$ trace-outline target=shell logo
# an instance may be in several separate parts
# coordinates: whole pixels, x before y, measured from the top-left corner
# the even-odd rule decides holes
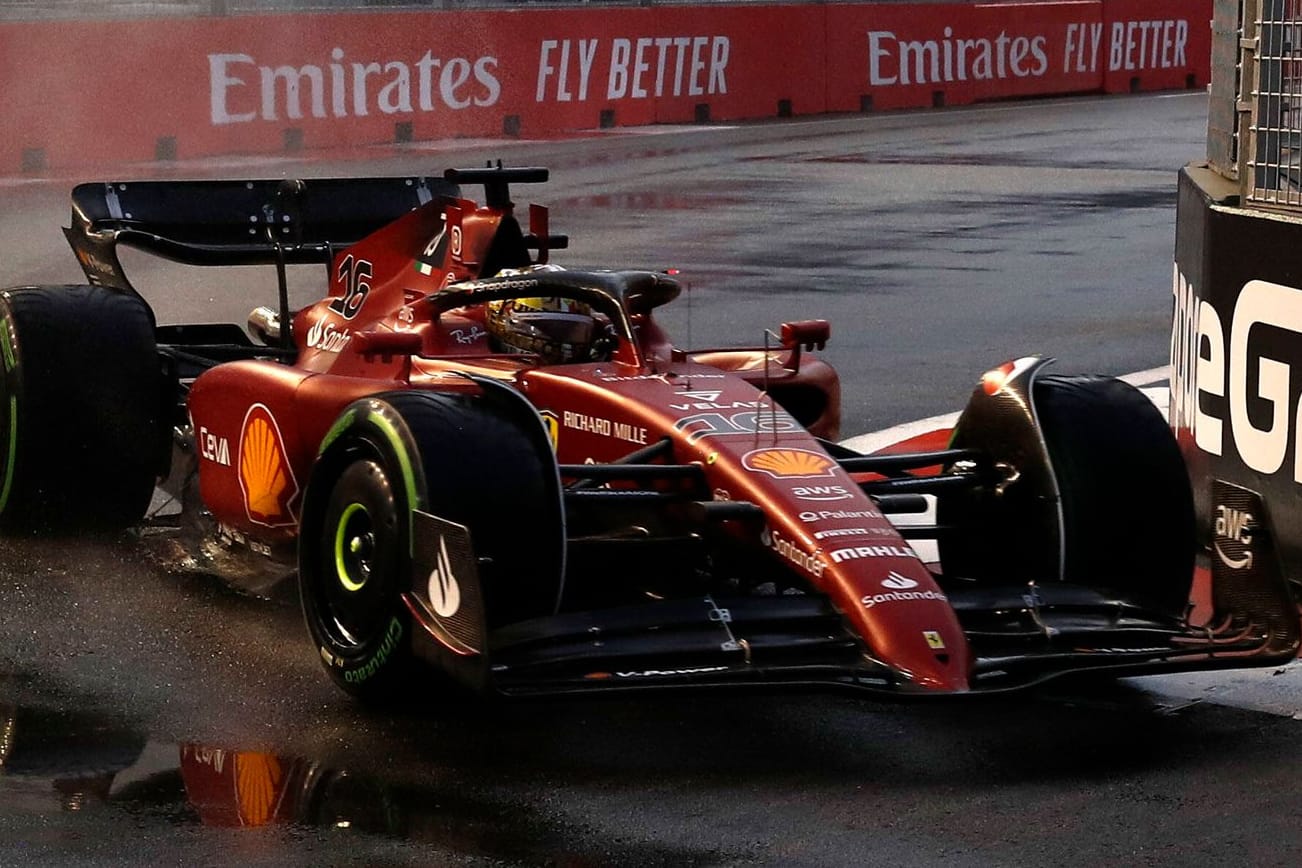
[[[240,823],[245,826],[264,826],[273,820],[284,774],[279,760],[274,755],[248,752],[240,752],[235,754],[235,787]]]
[[[836,463],[827,456],[810,450],[787,448],[771,448],[750,451],[742,457],[742,465],[748,470],[762,472],[774,478],[800,478],[833,477]]]
[[[248,516],[253,523],[271,527],[292,525],[296,521],[289,506],[299,491],[283,445],[283,439],[277,423],[266,406],[256,403],[247,412],[241,431],[238,474]]]

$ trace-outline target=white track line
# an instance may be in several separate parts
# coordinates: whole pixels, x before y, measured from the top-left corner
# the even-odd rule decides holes
[[[884,430],[856,436],[842,441],[842,445],[861,453],[870,453],[895,443],[934,431],[953,427],[960,414],[953,412],[891,427]]]
[[[1163,365],[1159,367],[1120,376],[1117,378],[1131,385],[1138,387],[1164,382],[1169,379],[1169,365]]]
[[[842,441],[842,445],[862,453],[870,453],[899,442],[934,431],[953,427],[959,416],[959,412],[953,412],[899,425],[880,431],[855,436]],[[1118,379],[1134,386],[1141,387],[1164,382],[1169,378],[1169,366],[1164,366],[1122,375]],[[1143,389],[1165,414],[1167,399],[1167,390],[1163,387]]]

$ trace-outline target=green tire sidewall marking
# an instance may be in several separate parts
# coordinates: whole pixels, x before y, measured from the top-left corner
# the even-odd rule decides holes
[[[6,434],[5,468],[3,482],[0,486],[0,513],[6,509],[11,493],[14,480],[18,440],[18,406],[17,395],[10,393],[8,397],[8,413],[9,425]],[[0,354],[3,358],[3,373],[6,380],[11,372],[16,369],[16,357],[10,335],[11,320],[5,316],[0,322]]]
[[[355,502],[349,504],[344,510],[337,521],[334,545],[334,552],[336,576],[341,585],[348,591],[356,592],[362,589],[366,583],[365,577],[359,582],[353,581],[349,575],[345,561],[345,541],[347,525],[352,516],[359,512],[367,512],[364,505]]]
[[[15,369],[17,364],[15,353],[12,344],[10,334],[10,320],[6,316],[0,323],[0,350],[3,354],[3,358],[4,368],[6,372]]]
[[[414,545],[414,520],[413,511],[421,506],[416,474],[407,445],[407,439],[388,415],[376,409],[368,409],[366,417],[387,440],[398,463],[406,498],[409,525],[408,532],[409,556]]]
[[[379,646],[371,656],[357,667],[347,669],[342,673],[346,683],[359,684],[368,680],[378,674],[389,659],[401,640],[405,631],[402,621],[395,615],[389,621],[383,638]]]
[[[318,450],[318,456],[322,455],[353,423],[357,414],[356,408],[349,408],[339,417],[327,432],[322,441]]]
[[[367,419],[373,423],[389,443],[399,464],[399,468],[409,509],[415,509],[419,505],[417,484],[413,464],[403,436],[393,421],[384,414],[371,409],[367,414]]]
[[[401,476],[401,485],[405,494],[408,525],[408,556],[412,554],[414,543],[414,511],[423,508],[424,503],[418,478],[416,462],[413,458],[414,442],[396,410],[379,399],[363,399],[348,407],[334,423],[324,437],[318,450],[318,456],[325,455],[329,448],[349,432],[364,423],[387,444]]]

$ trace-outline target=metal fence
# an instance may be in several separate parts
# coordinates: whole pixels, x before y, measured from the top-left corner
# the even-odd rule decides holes
[[[1243,34],[1241,0],[1215,0],[1213,8],[1211,51],[1211,75],[1208,126],[1208,160],[1217,171],[1232,179],[1238,179],[1239,141],[1246,133],[1240,131],[1240,104],[1246,105],[1243,89],[1241,38]]]
[[[1248,113],[1249,148],[1240,150],[1240,177],[1249,200],[1257,203],[1294,208],[1302,207],[1302,0],[1242,0],[1244,31],[1241,43],[1244,49],[1241,69],[1247,70],[1250,79],[1241,89],[1247,98],[1239,102],[1237,109]]]

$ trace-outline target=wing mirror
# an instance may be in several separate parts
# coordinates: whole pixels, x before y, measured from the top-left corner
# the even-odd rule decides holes
[[[779,333],[782,346],[790,352],[790,356],[784,367],[794,372],[798,371],[802,350],[822,350],[830,337],[830,323],[821,319],[784,322]]]

